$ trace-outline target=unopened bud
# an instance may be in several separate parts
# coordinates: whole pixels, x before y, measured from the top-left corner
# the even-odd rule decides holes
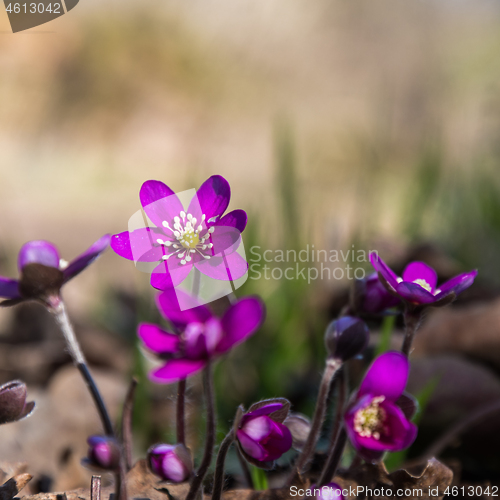
[[[361,353],[368,344],[369,336],[369,330],[365,323],[359,318],[349,316],[345,316],[337,320],[331,322],[327,328],[325,334],[325,343],[331,357],[345,361],[354,357]]]
[[[25,383],[19,380],[15,380],[0,386],[0,424],[2,424],[17,421],[29,415],[33,411],[35,404],[34,402],[26,402],[27,390]]]
[[[152,472],[164,480],[176,483],[180,483],[186,481],[192,473],[193,467],[192,457],[188,449],[182,444],[173,445],[165,444],[158,444],[151,447],[148,451],[147,457],[148,463]]]
[[[87,441],[89,446],[88,457],[84,462],[87,465],[91,467],[109,471],[114,471],[120,468],[120,447],[114,438],[106,436],[96,436],[98,435],[89,437]]]

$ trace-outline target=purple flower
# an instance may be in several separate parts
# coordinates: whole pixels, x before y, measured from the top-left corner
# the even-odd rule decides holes
[[[273,467],[273,462],[291,449],[293,440],[290,430],[283,423],[289,412],[289,401],[282,399],[263,401],[252,406],[249,411],[238,418],[235,423],[235,434],[238,445],[244,457],[251,463],[259,467],[269,469]]]
[[[232,304],[221,318],[215,317],[205,305],[198,305],[195,299],[179,291],[175,292],[171,289],[160,294],[157,298],[157,306],[165,318],[171,322],[180,333],[179,335],[164,330],[155,324],[145,323],[139,325],[138,335],[146,347],[166,362],[163,366],[149,374],[151,381],[162,383],[172,383],[192,375],[205,367],[210,360],[227,352],[234,346],[244,341],[258,329],[264,320],[265,312],[264,304],[258,297],[245,297]],[[182,311],[179,305],[177,297],[181,297],[184,305],[190,300],[193,307]]]
[[[369,330],[365,323],[359,318],[348,316],[344,316],[336,320],[332,321],[328,326],[325,333],[325,343],[330,356],[340,360],[345,361],[354,357],[361,353],[367,346],[369,339]]]
[[[120,463],[120,447],[113,437],[95,435],[88,438],[87,440],[89,447],[87,459],[82,460],[83,463],[90,468],[108,471],[115,471],[119,469]]]
[[[403,394],[407,381],[409,370],[409,363],[407,358],[399,352],[388,352],[378,357],[373,363],[366,374],[356,395],[349,405],[344,417],[347,433],[352,444],[365,459],[371,461],[378,461],[382,456],[384,451],[397,451],[402,450],[410,446],[416,438],[417,428],[409,419],[412,415],[407,403],[411,398]]]
[[[400,303],[400,299],[387,291],[383,284],[380,281],[377,273],[376,272],[363,279],[356,282],[355,301],[356,303],[355,310],[360,313],[373,314],[379,314],[391,308],[396,306]]]
[[[19,280],[0,277],[0,296],[9,299],[2,304],[6,305],[13,304],[26,300],[41,300],[45,302],[49,296],[58,296],[61,287],[91,264],[109,245],[110,235],[104,235],[85,251],[68,264],[60,258],[57,248],[49,242],[42,240],[30,241],[21,247],[18,257],[18,267],[20,275]]]
[[[15,380],[0,386],[0,424],[8,423],[20,420],[30,415],[33,411],[35,406],[35,402],[26,402],[27,394],[26,384],[19,380]]]
[[[189,477],[193,469],[192,459],[189,451],[184,445],[180,444],[174,445],[162,444],[158,444],[153,446],[148,450],[147,459],[149,465],[152,472],[166,481],[177,483],[185,482]]]
[[[325,485],[320,488],[317,488],[316,484],[312,484],[308,491],[310,492],[305,496],[306,498],[311,497],[318,500],[344,500],[345,497],[342,494],[342,488],[336,483],[331,482]],[[321,490],[318,492],[317,490]]]
[[[370,261],[377,272],[380,279],[387,289],[408,303],[423,306],[427,305],[436,306],[447,304],[452,300],[460,293],[472,285],[477,274],[476,270],[458,275],[437,288],[437,274],[434,269],[422,262],[411,262],[404,270],[402,277],[398,277],[375,252],[370,255]]]
[[[246,227],[247,219],[246,211],[235,210],[223,215],[228,206],[231,193],[229,183],[221,176],[215,175],[205,181],[185,209],[176,194],[162,182],[153,180],[147,181],[142,185],[140,192],[141,205],[152,224],[151,226],[117,234],[112,237],[111,247],[120,256],[138,262],[158,262],[151,276],[151,285],[156,288],[162,290],[177,286],[186,279],[193,266],[205,275],[217,280],[235,280],[242,277],[247,271],[249,265],[236,251],[241,241],[241,234]]]

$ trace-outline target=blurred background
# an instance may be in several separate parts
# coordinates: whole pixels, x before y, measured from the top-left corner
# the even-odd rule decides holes
[[[55,243],[68,261],[105,233],[125,231],[128,219],[139,207],[138,189],[146,179],[160,179],[177,191],[199,186],[209,175],[222,174],[233,188],[230,209],[244,208],[250,216],[244,239],[246,248],[282,249],[375,250],[399,272],[409,260],[421,259],[436,267],[441,280],[475,267],[479,270],[478,280],[453,306],[427,314],[417,340],[409,388],[421,400],[419,437],[406,456],[388,457],[390,467],[421,457],[438,437],[500,398],[500,87],[500,4],[486,0],[353,0],[320,0],[306,4],[297,0],[150,0],[146,2],[81,0],[76,9],[48,24],[13,35],[3,7],[0,16],[0,274],[15,277],[17,249],[27,240],[46,239]],[[63,490],[87,485],[90,476],[80,465],[87,435],[99,430],[99,421],[50,317],[36,304],[0,310],[0,380],[25,379],[39,409],[30,419],[0,428],[0,460],[26,461],[35,477],[31,491]],[[290,397],[296,411],[311,415],[324,359],[323,330],[346,302],[350,280],[268,280],[252,275],[239,293],[259,293],[268,306],[268,319],[261,331],[219,363],[216,370],[221,437],[229,426],[237,405],[275,396]],[[104,396],[116,417],[132,373],[141,378],[135,417],[137,458],[156,440],[174,439],[175,386],[153,386],[146,381],[148,363],[134,341],[136,326],[141,320],[160,321],[146,275],[110,251],[63,290],[67,305]],[[454,435],[438,455],[454,468],[456,484],[500,482],[500,412],[491,412]],[[373,334],[369,353],[350,367],[353,388],[384,337],[385,346],[400,347],[401,323],[370,322]],[[199,448],[203,437],[200,381],[196,376],[189,385],[190,444]],[[240,473],[236,460],[229,460],[228,469],[237,480]]]

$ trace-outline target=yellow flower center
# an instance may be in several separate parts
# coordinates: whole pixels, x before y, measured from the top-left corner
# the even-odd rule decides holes
[[[378,396],[380,397],[373,398],[369,405],[366,406],[357,411],[354,417],[354,430],[362,437],[372,437],[377,440],[380,440],[381,433],[385,433],[385,428],[384,424],[386,417],[386,413],[384,409],[380,407],[380,403],[385,400],[385,396]]]
[[[413,282],[419,285],[426,290],[432,293],[432,287],[423,279],[417,279],[413,281]]]
[[[183,247],[187,249],[195,249],[198,244],[200,240],[199,237],[199,233],[195,232],[195,231],[192,227],[188,227],[184,232],[178,240]]]

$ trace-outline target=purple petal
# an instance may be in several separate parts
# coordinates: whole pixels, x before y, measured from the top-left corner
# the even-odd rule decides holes
[[[226,226],[222,225],[220,226],[214,226],[214,232],[211,234],[209,242],[213,244],[212,253],[213,256],[222,257],[222,252],[228,255],[236,251],[241,243],[241,233],[238,229],[231,226]]]
[[[409,363],[407,357],[398,352],[392,351],[380,355],[372,364],[365,376],[358,391],[358,398],[368,394],[372,396],[385,396],[386,400],[393,401],[397,400],[404,390],[407,382],[409,370]]]
[[[168,361],[165,365],[160,368],[155,370],[149,374],[150,380],[157,383],[172,383],[188,377],[203,369],[206,366],[207,360],[173,359]]]
[[[175,258],[169,265],[165,261],[160,263],[152,272],[150,282],[153,287],[159,290],[166,290],[177,286],[183,282],[187,277],[192,268],[192,264],[181,265],[179,259]]]
[[[398,283],[397,276],[385,263],[378,255],[375,251],[370,254],[370,261],[375,270],[380,273],[392,288],[396,289]]]
[[[417,280],[423,280],[429,285],[431,289],[431,293],[435,290],[437,282],[437,274],[434,269],[423,262],[417,261],[409,264],[405,269],[402,276],[404,282],[414,282]]]
[[[472,285],[477,274],[476,270],[470,272],[461,274],[442,284],[439,288],[440,292],[436,296],[436,301],[451,293],[455,293],[457,295]]]
[[[130,233],[127,231],[111,236],[111,247],[113,251],[122,257],[137,262],[152,262],[159,261],[164,254],[164,249],[155,243],[159,236],[164,236],[163,232],[158,231],[156,228],[140,228]]]
[[[178,328],[184,330],[189,323],[206,323],[213,315],[205,305],[200,305],[197,299],[190,295],[180,290],[169,289],[158,295],[156,300],[158,308],[164,317],[171,322]]]
[[[412,302],[418,304],[429,304],[437,301],[436,296],[426,290],[419,285],[415,283],[407,282],[401,282],[396,286],[396,291],[401,297],[407,301]]]
[[[12,299],[16,299],[21,297],[18,288],[19,284],[17,280],[1,277],[0,278],[0,297]]]
[[[238,301],[228,309],[221,320],[223,329],[225,334],[223,339],[219,343],[216,350],[220,353],[225,352],[235,345],[241,343],[258,329],[264,320],[265,312],[265,307],[262,301],[256,297],[246,297]]]
[[[152,351],[159,354],[166,353],[174,353],[178,351],[179,347],[179,336],[165,331],[155,324],[143,323],[138,326],[138,335],[146,347]]]
[[[247,436],[256,441],[260,441],[265,438],[268,437],[271,432],[272,428],[271,424],[273,423],[271,419],[264,415],[259,416],[247,419],[245,423],[241,426],[241,430],[243,430]]]
[[[76,276],[100,256],[100,254],[106,250],[110,242],[110,235],[106,234],[89,247],[88,249],[73,260],[69,264],[63,271],[64,279],[64,283]]]
[[[271,434],[261,443],[266,452],[265,461],[274,461],[280,457],[289,450],[292,448],[293,439],[290,430],[285,425],[271,420]]]
[[[266,453],[262,446],[257,442],[250,437],[242,430],[238,430],[236,434],[238,440],[241,446],[246,453],[251,457],[261,461],[265,459]]]
[[[208,260],[203,260],[195,263],[195,267],[203,274],[213,279],[223,281],[236,281],[245,275],[248,270],[248,264],[246,260],[237,253],[235,252],[223,257],[213,257]]]
[[[242,423],[244,423],[248,418],[253,417],[272,414],[274,412],[283,408],[283,403],[272,403],[261,407],[256,410],[246,413],[242,418]]]
[[[152,180],[148,180],[142,186],[140,192],[140,200],[146,214],[156,226],[161,227],[164,220],[172,226],[172,222],[174,217],[179,215],[183,208],[182,204],[175,193],[167,186],[163,182]]]
[[[231,193],[229,183],[221,175],[213,175],[201,185],[189,206],[188,212],[193,214],[199,220],[201,220],[201,214],[205,215],[207,224],[210,225],[217,221],[209,222],[214,217],[220,217],[225,211],[229,203]]]
[[[22,271],[23,267],[31,263],[36,263],[59,269],[60,257],[57,248],[49,242],[42,240],[36,240],[25,243],[20,250],[18,257],[18,265],[19,271]]]
[[[215,224],[215,226],[227,226],[236,228],[239,232],[239,234],[243,232],[246,226],[247,222],[247,215],[245,211],[240,209],[238,209],[230,212],[224,216],[219,220]]]

